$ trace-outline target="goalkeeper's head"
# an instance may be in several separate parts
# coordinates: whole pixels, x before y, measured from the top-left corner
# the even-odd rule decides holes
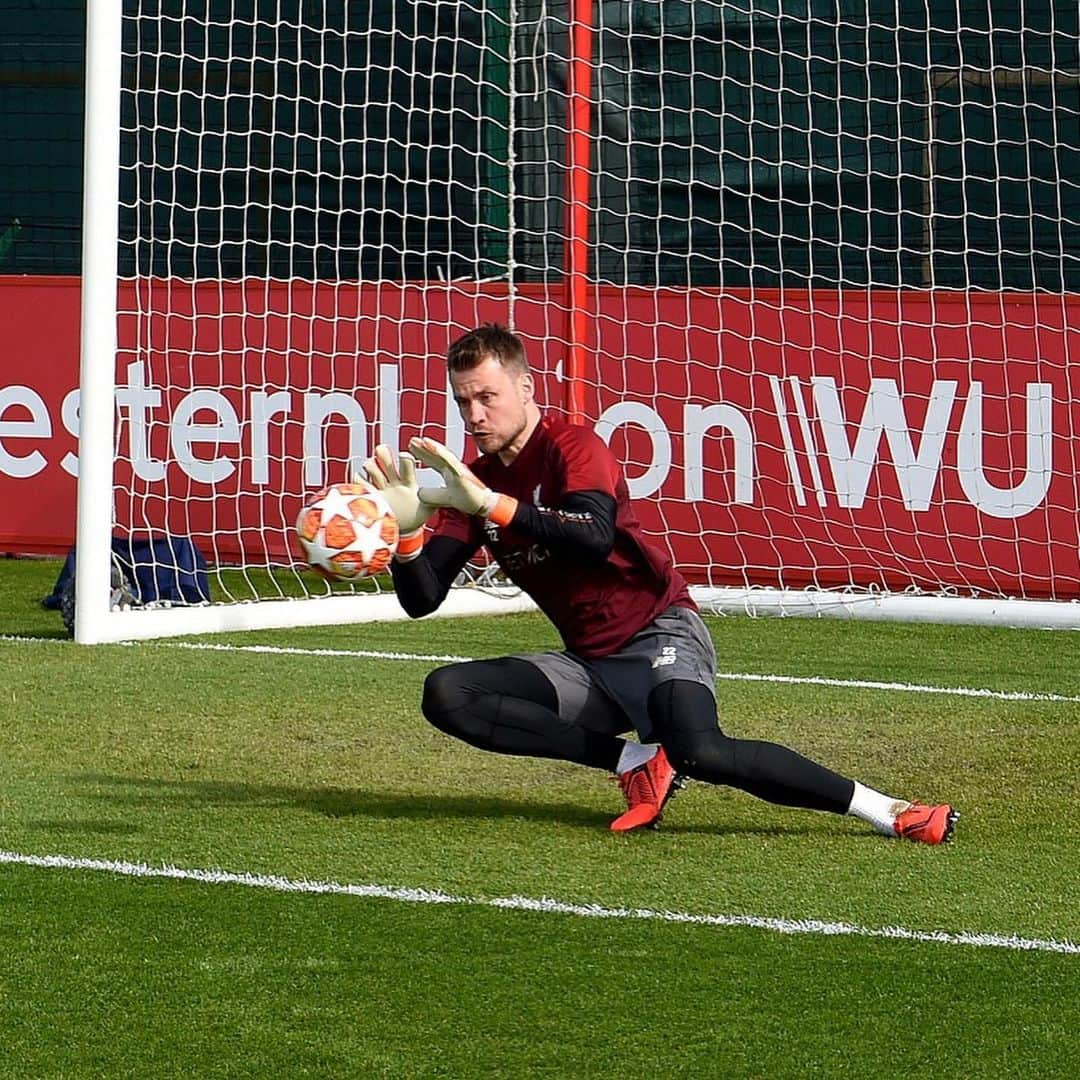
[[[447,356],[449,374],[454,396],[467,430],[482,454],[498,454],[507,465],[529,439],[541,416],[534,400],[534,384],[521,339],[506,327],[496,324],[485,324],[463,335],[450,345]]]
[[[519,336],[501,324],[487,323],[461,336],[450,345],[447,356],[448,369],[451,374],[468,371],[478,366],[489,358],[493,358],[503,367],[515,374],[523,374],[529,371],[524,345]]]

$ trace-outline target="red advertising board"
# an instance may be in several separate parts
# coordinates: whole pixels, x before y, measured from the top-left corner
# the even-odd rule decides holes
[[[587,345],[595,370],[582,395],[586,414],[623,458],[645,527],[668,542],[679,564],[697,581],[789,585],[852,583],[990,590],[1011,595],[1066,598],[1080,596],[1078,520],[1080,448],[1080,296],[907,292],[712,292],[704,290],[595,289]],[[418,431],[460,441],[460,425],[448,421],[443,356],[450,339],[479,321],[511,319],[529,343],[543,403],[561,403],[561,295],[527,287],[509,304],[505,286],[320,284],[264,281],[190,283],[155,280],[121,287],[117,384],[119,426],[116,516],[120,526],[185,533],[221,560],[288,553],[287,534],[304,492],[340,475],[379,440],[400,445]],[[0,395],[0,550],[62,552],[74,537],[80,287],[76,279],[0,278],[0,318],[5,330]]]

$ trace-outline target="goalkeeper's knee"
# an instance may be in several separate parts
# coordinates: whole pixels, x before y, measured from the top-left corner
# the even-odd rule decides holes
[[[429,673],[425,680],[421,704],[421,709],[425,718],[437,728],[451,735],[459,735],[451,718],[457,712],[467,699],[462,682],[455,671],[455,666],[440,668]]]

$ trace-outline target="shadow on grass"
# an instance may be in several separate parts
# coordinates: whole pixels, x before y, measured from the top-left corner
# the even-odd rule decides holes
[[[86,774],[73,777],[73,781],[94,786],[94,796],[118,804],[142,807],[166,804],[174,807],[233,806],[256,807],[291,807],[330,818],[364,817],[406,820],[459,819],[500,819],[513,818],[595,828],[610,821],[607,814],[570,804],[501,797],[389,792],[327,787],[302,787],[191,780],[171,780]]]
[[[183,808],[216,807],[289,807],[335,819],[355,817],[420,821],[513,819],[604,831],[619,810],[599,811],[570,803],[495,796],[392,792],[326,787],[311,788],[231,782],[128,777],[97,774],[83,774],[71,778],[76,782],[93,786],[92,796],[115,804],[136,807],[167,806]],[[774,825],[726,825],[723,820],[682,824],[666,819],[661,831],[672,834],[771,836],[820,835],[822,815],[808,815],[803,823],[778,822]],[[653,830],[640,830],[647,836]]]
[[[62,626],[55,628],[51,626],[46,627],[36,625],[17,627],[5,626],[0,628],[0,636],[37,640],[42,639],[53,639],[61,641],[71,641],[71,637]]]
[[[121,822],[85,819],[83,820],[42,820],[29,822],[30,827],[42,830],[52,834],[81,835],[87,834],[128,836],[138,834],[141,830],[139,826]]]

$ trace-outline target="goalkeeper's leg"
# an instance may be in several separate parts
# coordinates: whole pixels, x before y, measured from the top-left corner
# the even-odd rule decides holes
[[[781,745],[763,741],[731,738],[723,733],[717,723],[714,699],[707,689],[698,683],[676,679],[663,682],[652,691],[648,700],[648,711],[655,735],[663,746],[672,765],[679,773],[701,781],[732,786],[775,804],[846,814],[852,804],[854,782]]]
[[[949,803],[931,805],[899,799],[842,776],[784,746],[770,742],[730,738],[717,725],[713,696],[706,687],[692,681],[672,679],[655,687],[648,697],[648,710],[655,737],[659,738],[670,762],[680,774],[716,784],[728,784],[775,804],[853,815],[867,822],[881,833],[930,844],[940,844],[950,839],[958,814]]]
[[[558,696],[552,683],[537,666],[521,658],[507,657],[499,659],[459,663],[432,671],[425,682],[422,704],[423,714],[436,728],[473,746],[498,753],[564,760],[614,772],[626,743],[614,733],[627,727],[625,720],[601,703],[588,711],[589,725],[560,715]]]

